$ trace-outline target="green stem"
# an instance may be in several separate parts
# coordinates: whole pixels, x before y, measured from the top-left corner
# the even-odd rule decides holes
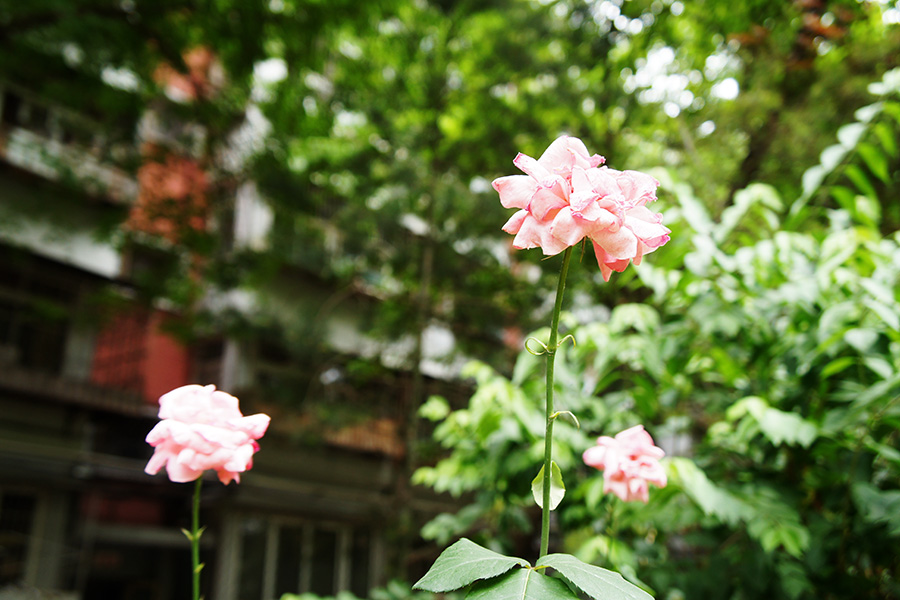
[[[192,559],[193,600],[200,600],[200,574],[202,567],[200,563],[200,547],[199,540],[201,533],[199,526],[200,497],[202,482],[202,477],[198,477],[196,481],[193,500],[192,519],[192,526],[190,539],[191,543]]]
[[[552,451],[553,409],[554,371],[555,354],[558,346],[558,331],[562,302],[572,250],[570,246],[565,251],[559,279],[547,351],[546,386],[546,423],[543,480],[542,516],[540,557],[546,556],[549,549],[551,472]]]

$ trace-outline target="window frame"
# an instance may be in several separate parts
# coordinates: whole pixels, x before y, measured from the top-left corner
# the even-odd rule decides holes
[[[285,528],[299,528],[301,532],[297,581],[297,589],[290,593],[304,594],[311,591],[314,556],[314,539],[316,531],[327,531],[335,534],[334,576],[331,595],[351,590],[353,569],[353,535],[364,531],[368,537],[368,558],[366,568],[366,588],[371,589],[375,580],[373,576],[378,563],[375,559],[379,539],[375,529],[359,524],[329,520],[316,520],[308,518],[285,516],[268,516],[243,512],[226,519],[232,523],[223,536],[223,546],[232,546],[222,551],[222,559],[219,564],[220,575],[218,579],[220,595],[224,600],[238,600],[237,593],[241,586],[240,566],[244,549],[243,525],[250,520],[261,520],[264,532],[264,554],[259,598],[277,600],[276,589],[278,578],[280,537]]]

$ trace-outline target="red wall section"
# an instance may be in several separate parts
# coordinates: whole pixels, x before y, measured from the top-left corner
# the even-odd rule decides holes
[[[111,320],[98,335],[96,343],[91,375],[91,381],[98,386],[131,391],[139,393],[147,404],[156,404],[160,395],[188,383],[190,360],[189,349],[165,332],[164,325],[169,316],[160,310],[148,311],[139,309],[118,315]]]
[[[173,389],[187,384],[189,376],[190,356],[187,348],[178,341],[164,332],[164,326],[167,316],[159,310],[150,315],[146,337],[146,352],[143,367],[143,395],[146,402],[155,404],[161,395]]]
[[[115,315],[98,334],[95,345],[91,374],[91,382],[101,387],[132,391],[140,393],[143,387],[143,368],[148,315],[144,310],[133,310]]]
[[[80,514],[82,518],[95,520],[107,524],[158,525],[165,523],[164,508],[161,502],[157,499],[141,497],[125,494],[117,496],[96,491],[91,491],[83,495],[80,502]]]

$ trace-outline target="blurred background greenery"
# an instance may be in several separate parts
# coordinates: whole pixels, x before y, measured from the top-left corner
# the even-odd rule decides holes
[[[210,181],[209,208],[221,223],[235,213],[234,190],[252,180],[274,215],[266,246],[236,248],[215,231],[180,238],[183,254],[204,258],[168,262],[144,288],[180,306],[192,317],[184,326],[187,338],[217,330],[275,343],[297,361],[324,362],[329,349],[315,338],[315,310],[296,310],[296,330],[283,329],[255,314],[193,310],[203,289],[264,291],[284,271],[316,275],[335,289],[361,289],[380,301],[367,322],[368,333],[385,340],[415,335],[437,320],[452,330],[459,354],[478,359],[463,375],[475,381],[471,401],[414,396],[409,429],[436,424],[433,441],[419,443],[407,468],[415,483],[462,497],[464,509],[428,522],[421,535],[443,545],[464,534],[499,551],[530,556],[536,531],[529,485],[540,459],[541,362],[520,349],[525,334],[547,323],[558,264],[533,251],[513,252],[500,228],[507,218],[489,181],[516,171],[511,162],[518,151],[537,157],[560,132],[580,137],[613,168],[645,170],[661,180],[658,204],[673,240],[605,285],[588,250],[570,274],[564,326],[579,342],[558,360],[559,409],[577,413],[583,429],[560,425],[556,453],[570,490],[556,517],[556,547],[620,572],[664,598],[900,598],[900,237],[900,3],[883,0],[588,0],[194,1],[8,0],[0,2],[0,75],[92,119],[104,134],[103,158],[136,172],[139,151],[126,149],[141,114],[156,109],[178,123],[199,123],[206,134],[192,142]],[[602,496],[602,478],[580,464],[580,454],[599,433],[612,433],[642,422],[669,452],[670,487],[652,491],[649,506],[627,506]],[[191,76],[190,50],[208,48],[222,67],[223,77]],[[173,98],[159,65],[188,75],[190,103]],[[381,367],[359,359],[353,373],[361,385]],[[289,396],[282,384],[257,393]],[[406,597],[398,583],[383,598]]]

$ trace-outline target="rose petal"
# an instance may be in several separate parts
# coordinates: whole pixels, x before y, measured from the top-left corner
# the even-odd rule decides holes
[[[581,241],[587,234],[585,226],[591,224],[573,216],[573,210],[569,207],[565,207],[557,214],[552,223],[551,228],[551,232],[554,237],[567,246],[573,246]]]
[[[514,160],[513,163],[522,171],[533,178],[539,183],[551,180],[552,173],[533,158],[524,154],[519,153]]]
[[[608,255],[615,259],[622,260],[627,260],[632,258],[636,254],[638,239],[631,230],[626,227],[622,227],[617,231],[613,232],[608,229],[592,232],[591,239],[595,244],[603,248]]]
[[[499,195],[501,204],[504,208],[515,208],[526,209],[530,203],[531,199],[538,187],[537,183],[533,178],[526,175],[512,175],[495,179],[492,183],[492,185]]]
[[[635,205],[639,204],[642,205],[656,200],[656,191],[660,183],[652,176],[636,171],[627,170],[620,173],[617,178],[617,182],[625,197],[630,199]]]
[[[513,247],[519,249],[523,249],[540,247],[545,255],[554,255],[569,247],[554,237],[551,232],[551,222],[541,222],[529,215],[524,221],[516,236],[513,241]]]
[[[589,466],[602,470],[605,468],[605,461],[607,450],[601,446],[593,446],[584,451],[583,456],[583,461]]]
[[[216,470],[222,482],[238,481],[237,472],[248,470],[254,452],[259,449],[256,440],[264,434],[270,423],[268,415],[258,414],[245,417],[240,412],[237,398],[210,386],[189,385],[171,391],[160,398],[160,414],[163,419],[147,434],[146,441],[156,448],[144,470],[152,475],[165,466],[170,480],[177,482],[195,481],[206,469]]]
[[[634,233],[640,240],[656,240],[667,236],[670,230],[656,221],[647,221],[640,218],[636,218],[633,214],[633,210],[626,212],[624,225]]]
[[[635,171],[620,171],[600,165],[606,160],[598,155],[590,155],[584,143],[577,138],[563,135],[553,141],[537,160],[520,152],[513,163],[526,174],[498,178],[492,182],[504,207],[521,209],[503,225],[503,230],[514,235],[513,246],[518,249],[541,248],[545,255],[553,255],[580,242],[586,237],[591,239],[602,275],[607,281],[613,271],[622,271],[632,262],[639,265],[643,256],[669,241],[670,230],[662,225],[662,216],[645,208],[645,204],[655,199],[659,182],[649,175]]]
[[[579,138],[563,135],[553,141],[537,161],[548,170],[562,174],[568,173],[575,165],[584,168],[596,167],[605,160],[601,155],[590,155],[584,143]]]
[[[584,451],[583,461],[590,466],[603,470],[604,484],[604,493],[613,493],[624,501],[641,501],[646,503],[649,499],[649,483],[659,487],[665,487],[667,480],[665,473],[658,460],[664,456],[662,449],[655,446],[651,436],[644,429],[641,424],[620,432],[613,438],[606,436],[599,437],[595,446]]]
[[[520,210],[513,214],[507,222],[502,228],[503,231],[512,234],[517,234],[521,228],[526,218],[530,216],[529,212],[526,210]]]
[[[567,199],[559,194],[560,188],[556,186],[552,188],[539,188],[535,193],[528,207],[529,212],[536,218],[541,221],[546,220],[549,213],[552,211],[558,210],[568,205]]]

